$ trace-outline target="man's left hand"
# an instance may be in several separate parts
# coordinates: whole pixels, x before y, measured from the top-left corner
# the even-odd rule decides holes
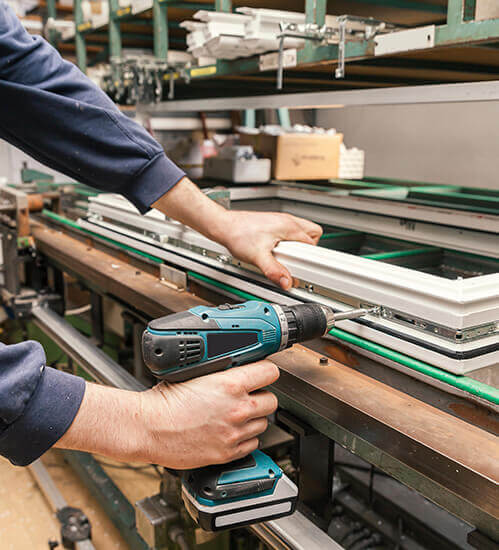
[[[191,227],[211,239],[224,245],[236,257],[242,261],[256,265],[267,277],[285,290],[291,288],[293,281],[289,271],[276,260],[271,251],[282,241],[298,241],[313,245],[317,245],[323,229],[315,223],[284,213],[237,211],[227,210],[207,197],[186,176],[152,205],[156,209]]]
[[[233,255],[242,261],[254,264],[262,271],[265,276],[285,290],[292,288],[293,280],[288,270],[276,260],[272,251],[280,241],[298,241],[313,245],[317,244],[322,234],[322,228],[314,223],[285,213],[233,211],[227,211],[228,220],[226,236],[221,240]]]

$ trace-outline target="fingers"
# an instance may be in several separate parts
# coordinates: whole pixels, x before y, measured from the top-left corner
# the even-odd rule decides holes
[[[251,420],[242,428],[240,433],[241,437],[240,441],[243,442],[254,438],[260,435],[265,432],[268,426],[268,420],[265,418],[260,418],[255,420]]]
[[[236,460],[245,457],[259,447],[259,441],[256,437],[249,440],[243,442],[239,444],[235,451],[234,456],[231,460]]]
[[[304,232],[314,241],[313,244],[317,244],[323,232],[322,227],[316,223],[306,220],[302,218],[294,217],[295,222],[299,225]]]
[[[266,250],[257,257],[255,262],[257,266],[267,278],[285,290],[291,289],[292,284],[292,278],[288,270],[281,264],[277,261],[270,250]]]
[[[261,361],[233,369],[223,374],[230,378],[231,383],[239,384],[242,392],[250,393],[263,388],[275,382],[279,376],[279,369],[275,364],[268,360]]]
[[[277,409],[278,403],[277,397],[272,393],[268,391],[259,391],[251,394],[249,401],[249,419],[261,419],[262,417],[266,417],[272,414]]]

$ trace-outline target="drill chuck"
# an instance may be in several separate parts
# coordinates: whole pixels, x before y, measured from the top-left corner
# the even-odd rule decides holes
[[[313,303],[301,304],[294,306],[278,306],[274,305],[274,308],[280,307],[284,315],[287,326],[288,337],[285,345],[281,345],[281,349],[289,347],[296,343],[298,343],[322,336],[326,331],[328,327],[328,315],[327,308],[319,304]]]

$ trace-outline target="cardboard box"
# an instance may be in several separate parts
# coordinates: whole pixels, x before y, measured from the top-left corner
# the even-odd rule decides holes
[[[326,179],[338,177],[339,167],[340,145],[344,139],[342,134],[331,135],[290,133],[277,136],[262,134],[253,135],[249,134],[241,134],[239,142],[243,145],[252,145],[256,154],[272,160],[272,178],[280,180],[311,180]]]
[[[476,20],[486,20],[495,18],[499,18],[499,4],[498,0],[476,0],[475,17]]]

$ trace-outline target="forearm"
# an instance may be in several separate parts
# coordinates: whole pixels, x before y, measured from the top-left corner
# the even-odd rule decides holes
[[[143,450],[145,438],[142,406],[140,393],[116,389],[91,383],[87,383],[84,397],[77,415],[69,428],[54,446],[58,448],[69,449],[101,454],[118,460],[129,461],[139,460],[144,458]]]
[[[223,243],[227,234],[230,229],[228,225],[230,213],[225,208],[208,197],[190,180],[185,176],[180,182],[152,205],[156,209],[190,227],[198,231],[209,238],[218,242]]]

